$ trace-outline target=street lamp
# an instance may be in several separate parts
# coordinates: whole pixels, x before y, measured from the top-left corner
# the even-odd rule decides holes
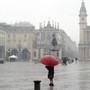
[[[22,45],[20,43],[17,45],[18,51],[18,59],[21,60],[22,60]]]

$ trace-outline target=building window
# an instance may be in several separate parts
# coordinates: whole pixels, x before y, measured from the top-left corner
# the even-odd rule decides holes
[[[12,41],[10,40],[6,40],[10,43]]]
[[[22,40],[25,42],[27,42],[27,40]]]
[[[8,38],[10,38],[10,35],[8,35]]]
[[[13,37],[15,38],[16,34],[15,36],[15,33]]]
[[[59,52],[57,52],[57,56],[59,57]]]
[[[50,44],[51,38],[50,34],[48,34],[47,37],[48,44]]]
[[[82,18],[82,21],[84,21],[84,18]]]
[[[15,38],[16,36],[14,33],[13,38],[13,42],[16,42]]]
[[[26,34],[24,36],[26,39]]]
[[[45,33],[43,33],[45,32],[41,33],[41,41],[44,41],[45,39]]]
[[[36,52],[34,50],[34,57],[36,57]]]
[[[14,42],[16,42],[15,38],[13,41]]]

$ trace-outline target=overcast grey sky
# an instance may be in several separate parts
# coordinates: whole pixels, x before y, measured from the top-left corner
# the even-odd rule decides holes
[[[60,28],[62,28],[67,34],[68,35],[69,35],[72,40],[77,42],[78,45],[79,41],[79,16],[78,18],[79,12],[81,5],[82,0],[0,0],[0,22],[6,22],[8,24],[13,24],[17,22],[23,21],[27,21],[33,24],[37,28],[39,27],[39,23],[45,21],[47,24],[48,19],[48,17],[52,24],[52,21],[57,22],[59,22]],[[88,23],[90,23],[90,0],[84,0],[87,11],[88,17]]]

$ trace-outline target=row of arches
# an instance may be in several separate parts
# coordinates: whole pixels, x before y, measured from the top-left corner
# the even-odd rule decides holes
[[[7,55],[8,57],[12,55],[14,55],[18,57],[18,61],[22,61],[20,60],[25,61],[29,61],[30,59],[30,54],[29,50],[25,48],[25,49],[20,50],[16,49],[9,50],[7,51]]]

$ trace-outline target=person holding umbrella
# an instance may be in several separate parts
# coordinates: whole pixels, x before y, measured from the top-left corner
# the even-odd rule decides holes
[[[48,85],[53,86],[54,86],[53,80],[54,76],[54,66],[58,65],[59,63],[58,59],[54,56],[52,55],[46,55],[42,57],[41,57],[39,61],[43,64],[44,64],[46,68],[48,71],[48,79],[50,80],[50,84]],[[54,49],[50,50],[54,52],[56,48],[57,44],[57,42],[56,37],[54,32],[52,36],[52,40],[51,44],[53,48]]]
[[[53,86],[54,86],[53,80],[54,76],[54,66],[45,66],[48,71],[48,79],[50,80],[50,84],[48,85]]]
[[[48,79],[50,80],[50,84],[48,85],[53,86],[54,86],[53,80],[54,76],[54,66],[58,65],[59,64],[59,60],[58,62],[57,58],[53,57],[55,56],[50,55],[46,55],[42,57],[41,57],[39,61],[43,64],[45,65],[45,67],[48,71]]]

